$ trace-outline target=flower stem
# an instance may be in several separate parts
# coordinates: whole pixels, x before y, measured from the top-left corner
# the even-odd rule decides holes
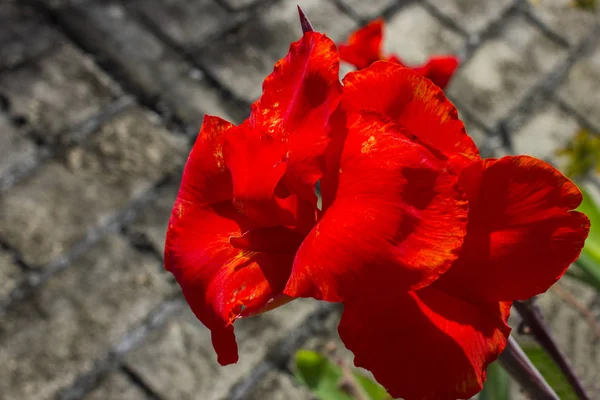
[[[508,338],[507,346],[498,359],[503,368],[531,395],[533,399],[540,400],[560,400],[558,396],[545,380],[526,355],[512,336]]]
[[[529,327],[532,335],[550,356],[561,370],[573,388],[578,397],[582,400],[591,400],[578,377],[562,352],[558,347],[557,343],[551,335],[547,326],[544,322],[540,310],[536,306],[533,299],[523,301],[515,301],[514,305],[517,310],[523,319],[524,323]]]

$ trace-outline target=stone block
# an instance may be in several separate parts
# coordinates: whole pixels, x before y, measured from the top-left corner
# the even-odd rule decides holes
[[[0,25],[2,28],[0,31],[0,70],[6,68],[12,68],[24,62],[32,59],[41,55],[64,41],[63,37],[56,31],[49,26],[31,7],[23,5],[16,5],[17,1],[8,0],[0,3]]]
[[[574,65],[572,67],[566,79],[558,91],[560,97],[562,98],[597,127],[600,127],[600,45],[596,45],[594,48]]]
[[[258,98],[262,92],[262,83],[265,77],[272,72],[275,62],[286,55],[291,43],[300,39],[302,35],[297,12],[297,1],[285,0],[272,5],[239,27],[236,31],[209,45],[198,57],[198,61],[226,88],[238,98],[250,103]],[[315,30],[325,33],[335,41],[345,40],[349,32],[356,28],[356,24],[336,7],[333,0],[305,0],[301,4],[305,13],[309,16]]]
[[[372,19],[378,16],[384,11],[388,8],[395,4],[394,0],[374,0],[367,2],[360,0],[342,0],[342,2],[352,9],[356,14],[356,15],[365,20]]]
[[[500,18],[505,11],[514,1],[510,0],[484,1],[474,0],[425,0],[430,4],[437,8],[441,12],[449,17],[467,32],[471,34],[482,32],[491,22]]]
[[[455,54],[463,46],[464,38],[444,25],[420,5],[415,3],[402,8],[394,14],[386,25],[383,47],[385,54],[396,54],[408,64],[420,64],[424,62],[432,55]]]
[[[23,271],[20,268],[15,262],[12,254],[5,252],[0,252],[0,300],[4,300],[17,286],[20,281],[25,278]]]
[[[173,293],[173,287],[167,283],[159,262],[150,255],[135,251],[120,236],[108,236],[74,261],[73,265],[54,276],[31,298],[13,308],[4,316],[0,333],[0,357],[3,361],[3,372],[0,376],[0,392],[9,399],[54,399],[56,392],[69,386],[78,375],[92,369],[97,361],[104,360],[110,349],[115,346],[131,328],[142,322],[148,313],[160,304],[165,297]]]
[[[224,367],[219,366],[211,343],[209,331],[200,324],[188,309],[170,321],[162,331],[154,333],[141,347],[129,353],[126,357],[126,363],[148,386],[164,400],[176,399],[181,400],[201,399],[206,400],[223,400],[228,398],[228,394],[234,384],[248,375],[264,358],[273,345],[299,327],[310,313],[316,309],[316,301],[300,299],[262,315],[236,321],[236,333],[240,356],[238,363]]]
[[[21,119],[37,132],[42,140],[49,141],[55,140],[71,128],[98,114],[102,109],[121,95],[120,89],[102,72],[96,67],[91,59],[69,44],[63,44],[50,54],[34,63],[24,65],[19,69],[0,74],[0,92],[8,101],[10,114]]]
[[[257,5],[265,1],[266,0],[222,0],[223,4],[224,4],[228,7],[233,10],[240,10],[246,8],[248,8],[252,6]]]
[[[0,177],[3,177],[20,167],[33,164],[36,157],[36,146],[29,140],[25,136],[24,132],[12,124],[9,120],[6,115],[0,113]]]
[[[137,109],[132,109],[118,115],[99,129],[83,147],[76,147],[66,151],[63,161],[53,160],[40,167],[35,174],[23,179],[0,199],[0,237],[18,251],[25,262],[34,268],[45,265],[85,237],[89,229],[104,221],[123,207],[132,199],[150,188],[158,179],[182,167],[187,151],[187,143],[180,137],[172,136],[160,125],[152,121],[156,115]]]
[[[502,30],[495,36],[485,41],[472,57],[458,70],[446,91],[453,98],[460,99],[461,104],[467,107],[489,126],[493,127],[498,120],[504,117],[515,108],[523,97],[565,58],[566,51],[546,37],[539,29],[526,21],[523,17],[516,16],[507,21]]]
[[[273,400],[313,400],[314,398],[307,389],[306,389],[295,382],[293,377],[285,373],[272,370],[266,373],[264,377],[247,393],[245,399],[250,400],[262,400],[266,399]]]
[[[183,167],[188,151],[187,138],[169,133],[157,115],[141,108],[136,107],[120,114],[101,126],[84,144],[67,152],[66,159],[68,168],[88,181],[99,182],[113,190],[113,200],[122,203],[146,191],[163,176],[178,172]]]

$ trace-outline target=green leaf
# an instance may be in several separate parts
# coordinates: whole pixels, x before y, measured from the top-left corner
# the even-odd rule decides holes
[[[487,378],[484,387],[479,396],[479,400],[510,400],[510,378],[507,372],[500,366],[498,362],[494,362],[488,367],[487,374]]]
[[[522,348],[529,358],[546,380],[559,396],[561,400],[577,400],[578,398],[571,386],[560,369],[541,347],[534,345],[523,345]]]
[[[309,391],[321,400],[355,400],[349,395],[339,388],[339,384],[343,374],[342,368],[332,362],[317,352],[305,350],[299,350],[296,354],[296,368],[295,375],[298,381],[309,389]],[[369,378],[357,372],[353,372],[357,381],[362,387],[371,400],[389,400],[390,398],[385,390],[375,382]]]
[[[354,372],[355,377],[371,399],[374,400],[391,400],[391,398],[383,387],[376,382],[372,380],[372,379],[357,372]]]
[[[577,266],[582,269],[587,277],[589,284],[596,287],[600,287],[600,210],[598,206],[595,202],[591,194],[583,188],[580,188],[583,194],[583,202],[577,210],[587,215],[591,222],[591,229],[579,259],[577,261]]]

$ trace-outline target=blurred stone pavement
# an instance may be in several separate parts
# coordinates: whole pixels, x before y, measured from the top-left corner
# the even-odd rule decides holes
[[[568,7],[568,0],[537,0],[534,5],[522,0],[0,0],[0,400],[67,399],[188,400],[246,399],[308,400],[311,396],[293,380],[291,358],[299,347],[322,348],[335,338],[339,307],[299,300],[263,316],[240,321],[236,328],[240,350],[240,363],[223,368],[218,367],[207,330],[197,322],[182,299],[178,286],[162,268],[164,232],[183,166],[205,112],[239,123],[261,91],[261,82],[300,34],[295,5],[300,4],[316,28],[338,41],[360,25],[379,15],[387,20],[385,48],[416,64],[432,54],[457,53],[465,60],[446,92],[458,107],[470,133],[487,156],[524,152],[553,162],[555,151],[583,126],[600,133],[600,14]],[[600,301],[595,293],[567,279],[560,286],[562,297],[552,290],[539,301],[565,352],[596,397],[600,399],[600,347],[595,333],[564,292],[588,308],[593,319],[600,320]]]

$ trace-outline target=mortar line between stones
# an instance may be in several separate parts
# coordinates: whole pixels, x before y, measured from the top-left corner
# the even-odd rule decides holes
[[[130,108],[134,105],[134,101],[131,96],[126,95],[118,98],[102,108],[98,113],[73,127],[68,128],[65,132],[66,143],[60,143],[63,150],[67,150],[82,144],[84,140],[88,137],[103,124]],[[27,132],[27,137],[34,143],[37,152],[35,161],[31,165],[17,166],[16,170],[12,170],[7,173],[0,176],[0,193],[4,192],[11,188],[21,180],[34,173],[43,164],[57,155],[56,143],[35,140],[36,137],[43,137],[42,133],[32,129]]]
[[[557,33],[538,17],[533,13],[531,9],[532,5],[527,2],[525,2],[522,9],[525,17],[529,22],[533,24],[544,33],[544,35],[557,44],[562,47],[567,48],[571,47],[568,41],[559,34]]]
[[[566,102],[555,93],[553,91],[550,95],[551,100],[564,112],[569,115],[576,119],[579,124],[584,128],[588,129],[591,133],[596,135],[600,135],[600,127],[591,122],[576,109]]]
[[[179,297],[167,299],[160,304],[147,314],[145,318],[135,327],[125,334],[117,344],[107,351],[107,355],[103,359],[99,361],[89,370],[77,376],[72,384],[58,392],[56,396],[56,400],[78,400],[96,388],[109,373],[121,368],[124,355],[129,351],[139,346],[148,334],[163,327],[184,305],[184,301]],[[162,400],[159,396],[150,390],[149,386],[141,381],[130,380],[146,394],[153,394],[152,400]]]
[[[103,223],[94,226],[89,229],[85,237],[69,248],[69,250],[60,255],[49,263],[39,268],[40,271],[31,271],[6,298],[0,300],[0,318],[12,307],[19,301],[23,300],[29,296],[51,278],[59,272],[69,267],[73,260],[110,233],[118,233],[121,228],[133,220],[137,211],[148,204],[157,196],[157,192],[160,188],[169,184],[174,180],[173,178],[177,173],[167,175],[158,181],[149,189],[145,192],[129,201],[124,207],[118,210]]]
[[[239,382],[238,382],[230,389],[228,397],[229,400],[245,400],[247,396],[260,382],[270,371],[277,371],[277,368],[268,360],[263,360],[254,368],[252,370],[249,375],[244,378]]]
[[[113,62],[104,57],[100,57],[80,40],[77,34],[72,31],[68,23],[64,23],[63,17],[61,13],[61,9],[54,9],[40,0],[22,0],[17,4],[29,5],[37,11],[45,21],[65,36],[76,47],[93,58],[95,64],[121,87],[125,93],[133,97],[140,105],[151,110],[160,116],[166,126],[176,126],[178,130],[186,132],[186,123],[177,117],[171,112],[169,118],[165,118],[163,110],[160,106],[158,96],[150,95],[139,89],[131,82],[125,78],[118,72],[120,68]]]
[[[249,108],[251,104],[239,98],[231,91],[219,82],[219,80],[203,65],[196,58],[195,54],[203,52],[203,46],[192,50],[187,50],[176,43],[159,29],[154,22],[142,14],[136,12],[135,15],[142,26],[151,34],[181,57],[187,63],[192,67],[196,68],[201,71],[206,81],[214,88],[218,91],[223,99],[231,101],[234,105],[243,110]],[[225,35],[239,28],[245,22],[252,17],[248,17],[246,21],[243,20],[226,30],[214,36],[213,40],[217,40],[221,38]],[[211,40],[208,40],[204,43],[208,43]]]
[[[143,380],[138,374],[126,365],[120,365],[119,369],[127,378],[132,384],[140,389],[145,395],[149,400],[162,400],[162,398],[149,386]]]
[[[35,63],[53,53],[57,48],[56,44],[47,48],[32,56],[19,61],[9,66],[0,67],[0,74],[3,74],[9,72],[15,71],[28,65]]]
[[[422,7],[426,9],[429,14],[436,18],[439,22],[457,32],[466,38],[469,38],[469,33],[462,27],[451,17],[446,14],[440,10],[433,4],[429,0],[425,0],[419,3]]]
[[[489,21],[485,27],[478,32],[470,34],[466,34],[466,42],[463,48],[457,54],[461,59],[461,64],[467,64],[480,47],[487,41],[493,37],[504,28],[505,22],[521,11],[521,5],[524,0],[513,0],[513,2],[503,10],[501,14],[495,19]],[[442,15],[447,15],[429,2],[423,2],[427,3],[431,10],[437,10],[431,14],[435,16]]]
[[[504,118],[499,121],[496,129],[501,129],[501,127],[514,127],[518,122],[519,116],[530,115],[530,109],[535,102],[537,100],[544,96],[549,97],[549,93],[556,89],[568,74],[572,66],[578,61],[583,58],[600,37],[600,25],[597,25],[587,37],[567,55],[566,59],[558,65],[535,84],[521,100],[518,104],[509,111]]]

